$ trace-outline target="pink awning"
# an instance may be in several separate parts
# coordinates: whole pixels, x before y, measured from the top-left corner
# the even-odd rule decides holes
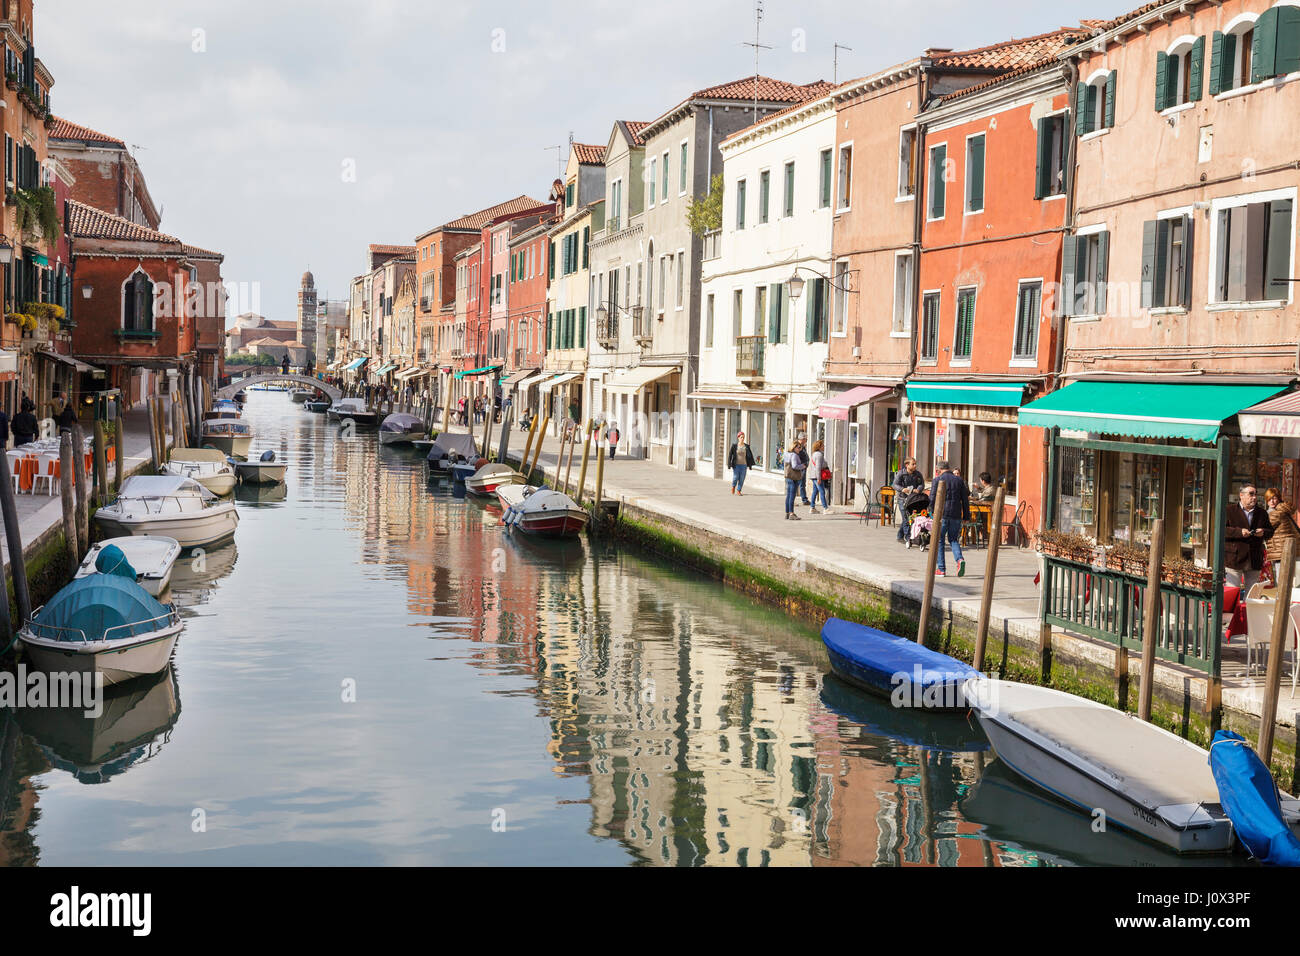
[[[820,406],[817,415],[821,418],[828,419],[847,420],[849,411],[853,408],[861,404],[872,401],[885,394],[893,391],[892,386],[869,386],[865,385],[855,387],[841,394],[834,396]]]

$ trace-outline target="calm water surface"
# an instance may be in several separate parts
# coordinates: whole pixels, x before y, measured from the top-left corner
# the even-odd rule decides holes
[[[1122,836],[1092,834],[1088,819],[1039,797],[1002,770],[977,728],[960,718],[923,719],[895,712],[831,679],[816,631],[686,571],[606,544],[537,542],[502,532],[497,509],[426,484],[418,454],[379,447],[372,431],[344,441],[323,416],[307,413],[284,393],[252,392],[244,416],[255,427],[254,455],[270,447],[291,464],[286,488],[236,493],[242,519],[234,543],[176,565],[172,593],[187,621],[169,672],[113,696],[97,721],[64,712],[17,712],[2,716],[0,860],[9,864],[417,864],[920,865],[1026,866],[1105,863],[1169,866],[1177,858]]]

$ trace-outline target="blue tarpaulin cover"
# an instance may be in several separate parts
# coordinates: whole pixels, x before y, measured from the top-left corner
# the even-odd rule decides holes
[[[1238,837],[1252,855],[1265,865],[1300,866],[1300,843],[1283,820],[1275,783],[1268,769],[1243,737],[1230,731],[1221,730],[1216,733],[1211,746],[1209,761],[1223,808],[1232,822]]]
[[[134,582],[137,577],[137,573],[127,559],[123,551],[115,545],[110,544],[101,549],[95,564],[96,570],[105,574],[115,575]]]
[[[153,620],[168,614],[167,609],[134,581],[112,574],[93,574],[73,581],[60,590],[33,618],[33,623],[51,628],[82,630],[88,640],[100,640],[107,629],[126,624],[142,624],[141,628],[116,631],[109,638],[116,639],[150,631],[162,626],[163,622]],[[80,641],[80,635],[63,631],[42,630],[39,626],[35,632],[41,637]]]
[[[899,687],[907,687],[908,705],[932,709],[966,709],[960,695],[950,692],[967,680],[981,675],[971,666],[912,641],[866,626],[830,617],[823,626],[822,637],[835,672],[844,679],[871,691],[891,697]],[[933,703],[924,703],[927,696]]]

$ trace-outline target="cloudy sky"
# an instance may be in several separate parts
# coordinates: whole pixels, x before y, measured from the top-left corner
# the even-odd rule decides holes
[[[343,299],[370,242],[405,243],[437,224],[521,193],[544,199],[557,168],[555,146],[569,141],[604,143],[614,119],[652,120],[692,91],[753,73],[753,0],[658,0],[654,3],[449,0],[36,0],[36,52],[55,76],[52,103],[55,114],[119,137],[132,146],[163,215],[162,229],[196,245],[224,252],[227,281],[260,284],[260,311],[272,319],[293,319],[299,278],[310,265],[319,291]],[[764,0],[760,72],[799,83],[832,76],[832,44],[841,43],[839,79],[865,75],[934,47],[971,48],[1118,14],[1137,5],[1136,0],[1068,0],[1049,6],[1033,0],[866,2],[836,0]]]

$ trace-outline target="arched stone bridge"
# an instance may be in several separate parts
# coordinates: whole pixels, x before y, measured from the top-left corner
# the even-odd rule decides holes
[[[336,403],[343,395],[342,390],[321,380],[309,376],[292,373],[287,374],[277,371],[273,373],[256,373],[233,381],[228,385],[216,391],[215,398],[230,399],[239,391],[253,385],[277,382],[289,382],[301,384],[307,387],[316,389],[328,395]]]

